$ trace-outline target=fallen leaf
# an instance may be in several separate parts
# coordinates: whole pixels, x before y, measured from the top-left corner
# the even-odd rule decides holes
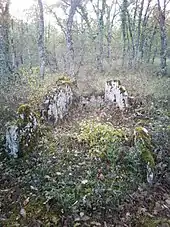
[[[82,225],[80,223],[76,223],[75,225],[74,223],[74,227],[77,227]]]
[[[169,199],[165,200],[165,202],[168,203],[166,204],[170,206],[170,199]]]
[[[24,199],[23,205],[25,206],[29,203],[30,197],[28,197],[25,201]]]
[[[84,212],[80,212],[80,217],[83,217],[84,216]]]
[[[24,208],[21,208],[20,213],[20,215],[24,218],[26,218],[26,212]]]
[[[101,173],[99,173],[97,177],[98,179],[103,180],[105,179],[104,175]]]
[[[85,222],[89,220],[91,218],[86,215],[84,215],[81,220]]]
[[[84,184],[88,183],[88,180],[84,180],[80,183]]]
[[[60,172],[56,172],[56,175],[61,176],[63,174]]]
[[[52,221],[54,224],[58,224],[59,219],[56,217],[52,217]]]
[[[98,222],[92,221],[94,222],[89,223],[93,226],[100,226],[102,225]]]

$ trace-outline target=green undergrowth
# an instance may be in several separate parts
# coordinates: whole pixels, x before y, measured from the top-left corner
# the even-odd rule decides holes
[[[69,129],[62,129],[62,133],[57,133],[51,127],[41,126],[42,136],[37,143],[37,145],[28,156],[13,161],[9,160],[3,163],[0,167],[1,173],[5,172],[5,179],[12,178],[15,184],[11,182],[11,186],[15,192],[15,185],[23,190],[20,191],[20,200],[10,202],[10,207],[4,211],[8,214],[6,220],[2,221],[3,226],[26,226],[31,223],[39,223],[43,226],[63,226],[67,222],[68,226],[97,226],[98,222],[101,226],[104,221],[114,223],[114,217],[118,217],[118,211],[126,199],[131,199],[130,195],[138,189],[139,185],[146,183],[146,165],[149,163],[154,170],[156,163],[156,159],[153,153],[154,145],[152,140],[157,140],[152,134],[148,123],[130,129],[125,127],[116,127],[112,124],[91,120],[83,120],[74,125]],[[21,208],[25,210],[26,218],[20,214]],[[29,202],[25,206],[24,202],[29,196]],[[139,224],[141,220],[136,220]]]
[[[79,142],[84,142],[89,147],[88,151],[93,157],[97,157],[102,160],[106,160],[112,163],[114,163],[117,158],[120,158],[120,155],[125,156],[130,154],[131,152],[126,151],[128,143],[134,146],[129,146],[129,149],[136,149],[136,154],[140,156],[141,160],[148,164],[152,167],[154,167],[154,159],[152,149],[153,151],[153,147],[150,135],[146,128],[142,127],[136,127],[130,134],[127,129],[114,128],[112,124],[98,122],[92,121],[85,121],[80,124],[80,130],[77,136]]]
[[[151,187],[146,183],[147,165],[153,170],[160,183],[162,178],[166,180],[164,172],[169,168],[169,142],[170,134],[168,109],[164,110],[157,108],[148,112],[137,110],[138,116],[142,115],[141,119],[135,119],[131,125],[116,126],[114,123],[83,119],[82,121],[76,119],[70,128],[63,126],[59,126],[55,129],[41,124],[41,136],[37,140],[30,153],[22,158],[15,160],[1,160],[0,169],[0,181],[2,188],[0,191],[0,202],[4,220],[0,219],[1,226],[44,226],[105,226],[105,222],[110,226],[120,220],[120,226],[124,226],[126,215],[131,209],[127,210],[123,202],[128,201],[132,208],[140,206],[145,206],[147,202],[139,196],[140,203],[135,205],[132,195],[143,185],[146,185],[146,189]],[[162,220],[155,217],[153,211],[153,218],[144,220],[139,216],[138,218],[134,210],[132,221],[135,221],[134,225],[129,225],[125,223],[125,226],[159,226]],[[163,155],[158,157],[156,151],[161,151]],[[25,212],[25,218],[20,213],[22,208]],[[70,82],[65,77],[66,83]],[[17,194],[17,188],[21,189]],[[25,106],[21,106],[21,111]],[[123,219],[120,218],[122,212]]]
[[[124,140],[126,140],[126,135],[124,131],[120,129],[114,129],[112,125],[102,123],[93,121],[85,121],[80,123],[80,131],[78,135],[77,136],[79,142],[83,142],[87,144],[89,147],[89,153],[91,153],[91,155],[96,157],[103,158],[107,156],[107,152],[110,146],[111,147],[117,149]]]

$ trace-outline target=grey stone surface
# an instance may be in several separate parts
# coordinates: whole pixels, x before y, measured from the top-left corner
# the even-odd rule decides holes
[[[126,107],[128,107],[128,94],[125,88],[122,86],[121,85],[119,80],[110,80],[112,81],[107,81],[105,85],[105,101],[108,102],[106,101],[113,103],[117,106],[122,110]]]

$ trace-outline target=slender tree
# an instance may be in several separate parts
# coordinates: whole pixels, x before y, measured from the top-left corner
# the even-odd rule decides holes
[[[10,49],[9,36],[9,32],[10,16],[9,11],[10,1],[8,0],[1,0],[0,3],[0,77],[1,79],[10,72]]]
[[[127,20],[127,11],[128,5],[127,7],[128,3],[127,0],[123,0],[122,2],[121,9],[121,26],[122,30],[123,42],[123,58],[122,65],[124,65],[125,61],[126,52],[127,38],[127,32],[126,28]]]
[[[40,75],[42,79],[44,78],[45,70],[45,52],[44,35],[44,13],[42,0],[38,0],[39,12],[39,25],[38,44],[39,54],[40,70]]]
[[[66,23],[66,36],[67,52],[67,59],[69,67],[68,70],[68,74],[72,77],[76,76],[75,75],[75,58],[74,51],[73,38],[72,34],[73,22],[74,16],[79,5],[80,5],[81,1],[82,0],[71,0],[70,3],[70,7],[68,17]]]
[[[158,5],[159,21],[160,31],[161,47],[160,53],[161,65],[161,71],[162,75],[167,75],[167,43],[166,26],[166,9],[167,1],[165,0],[157,0]],[[163,3],[162,6],[163,5],[161,8],[161,2]]]

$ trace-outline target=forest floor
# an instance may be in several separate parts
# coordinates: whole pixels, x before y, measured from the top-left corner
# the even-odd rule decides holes
[[[169,167],[170,147],[169,141],[170,131],[170,113],[166,106],[167,102],[163,100],[160,105],[152,104],[149,95],[145,100],[144,104],[137,106],[141,99],[137,101],[131,109],[122,113],[117,109],[104,105],[96,108],[88,106],[84,107],[78,105],[72,109],[71,113],[66,120],[56,127],[53,127],[45,125],[41,126],[41,136],[37,142],[36,148],[30,153],[23,158],[12,160],[1,154],[0,161],[0,227],[11,227],[18,226],[25,227],[58,226],[66,227],[89,226],[93,227],[98,226],[109,227],[113,226],[118,227],[154,227],[158,226],[166,227],[170,226],[170,177],[167,171]],[[120,141],[121,151],[114,163],[121,168],[117,169],[102,154],[99,146],[90,152],[89,145],[80,138],[82,136],[90,136],[85,134],[81,135],[82,123],[94,122],[100,126],[113,127],[118,134],[121,130],[129,135],[133,134],[134,128],[137,126],[145,127],[153,137],[154,149],[163,151],[166,160],[159,160],[157,165],[164,166],[166,171],[160,175],[156,172],[158,177],[152,185],[148,185],[146,181],[135,168],[138,168],[138,164],[131,163],[127,155],[127,160],[124,159],[127,153],[132,154],[135,149],[130,136],[124,142]]]

